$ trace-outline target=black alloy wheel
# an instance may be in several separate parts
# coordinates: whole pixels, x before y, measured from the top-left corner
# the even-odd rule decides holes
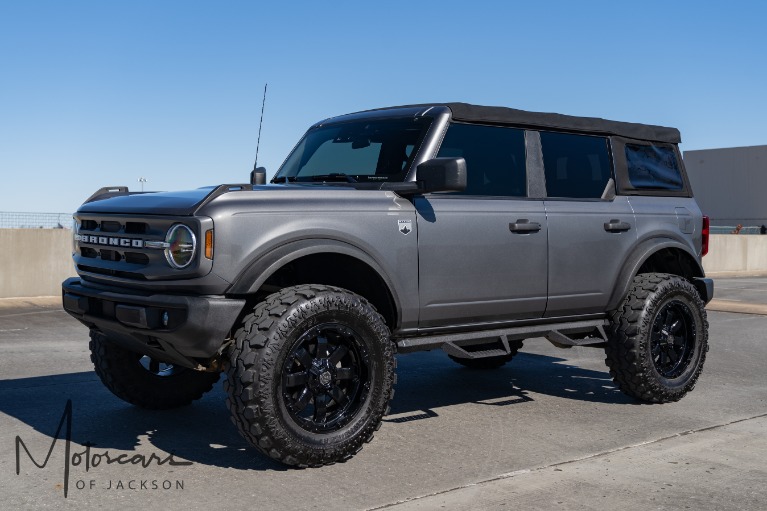
[[[367,396],[370,386],[368,371],[368,354],[357,332],[339,323],[325,323],[311,328],[296,341],[285,361],[282,373],[282,398],[292,419],[305,430],[317,433],[324,433],[337,430],[345,426],[356,415]]]
[[[692,313],[686,304],[678,300],[672,300],[663,305],[657,314],[653,323],[651,337],[651,352],[654,365],[659,374],[664,378],[671,379],[679,377],[689,365],[694,351],[696,333],[694,326]]]

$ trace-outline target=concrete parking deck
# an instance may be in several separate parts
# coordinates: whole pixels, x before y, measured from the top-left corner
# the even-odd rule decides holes
[[[762,509],[767,501],[767,383],[763,369],[767,354],[767,315],[709,311],[711,347],[703,374],[695,390],[677,404],[643,405],[621,394],[609,379],[602,351],[588,347],[559,350],[540,339],[528,340],[521,355],[501,370],[482,372],[460,368],[439,351],[399,357],[399,380],[392,410],[372,443],[347,463],[317,469],[288,470],[248,448],[230,423],[221,385],[192,406],[160,413],[137,409],[112,396],[97,379],[88,360],[86,329],[60,310],[57,298],[0,304],[0,496],[7,509],[154,509],[244,508],[263,509],[531,509]],[[767,279],[725,279],[716,281],[716,299],[756,305],[767,303]],[[68,498],[64,498],[65,441],[53,441],[68,399],[72,404]],[[171,454],[184,465],[140,463]],[[135,463],[93,461],[106,453]],[[29,455],[41,464],[53,444],[53,450],[46,468],[37,468]],[[20,448],[19,471],[16,475],[17,438],[29,451]],[[82,454],[91,443],[88,467]]]

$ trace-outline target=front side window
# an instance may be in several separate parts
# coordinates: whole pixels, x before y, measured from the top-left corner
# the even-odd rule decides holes
[[[547,197],[578,198],[601,198],[612,173],[608,142],[605,137],[581,135],[551,132],[540,132],[547,191]]]
[[[524,131],[520,129],[490,126],[463,124],[454,123],[450,125],[439,150],[438,157],[462,157],[466,160],[467,170],[467,189],[460,193],[466,195],[505,196],[526,197],[526,176]]]
[[[275,179],[283,178],[287,181],[335,181],[368,182],[403,181],[415,155],[431,122],[430,118],[412,119],[389,119],[356,121],[317,127],[309,131],[289,156],[276,174]]]
[[[632,186],[637,189],[674,190],[680,190],[684,187],[676,153],[671,146],[625,144],[625,152],[629,177]]]

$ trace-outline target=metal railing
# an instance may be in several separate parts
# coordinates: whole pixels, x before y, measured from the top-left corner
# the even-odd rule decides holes
[[[73,229],[73,219],[71,213],[55,213],[11,212],[0,212],[0,228],[11,229]]]
[[[736,226],[710,226],[710,234],[735,234]],[[761,234],[761,226],[743,226],[737,234],[757,234],[757,235]]]

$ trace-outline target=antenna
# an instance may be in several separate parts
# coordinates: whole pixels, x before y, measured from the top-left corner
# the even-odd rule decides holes
[[[262,105],[261,115],[259,125],[257,145],[255,160],[254,165],[254,172],[257,168],[257,161],[260,143],[260,138],[263,119],[263,115],[264,111],[266,95],[268,83],[265,83]]]

